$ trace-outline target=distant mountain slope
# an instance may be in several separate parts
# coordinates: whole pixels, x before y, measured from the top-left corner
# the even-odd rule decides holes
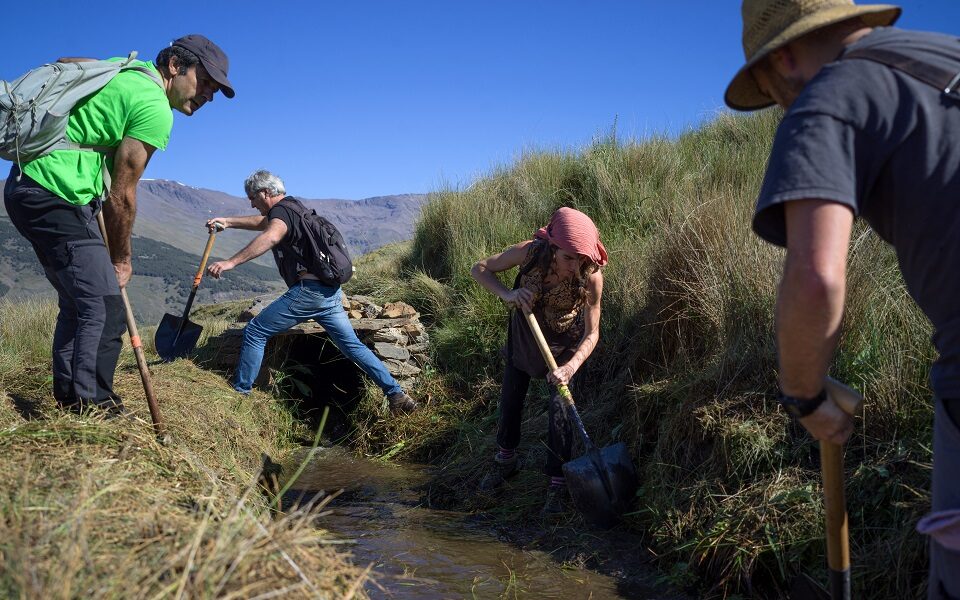
[[[167,180],[142,180],[138,186],[138,207],[134,230],[136,235],[165,242],[186,252],[200,255],[208,236],[204,224],[208,218],[218,216],[233,216],[257,214],[247,199],[213,190],[198,188]],[[355,201],[334,199],[302,199],[307,206],[316,210],[336,224],[357,256],[390,243],[410,239],[421,208],[428,196],[421,194],[403,194],[375,197]],[[255,233],[238,230],[230,230],[217,237],[214,254],[224,257],[230,256],[249,242]],[[267,266],[273,265],[272,257],[265,255],[255,262]],[[0,203],[0,215],[6,215],[5,209]],[[0,180],[1,191],[4,180]]]
[[[130,289],[131,301],[139,318],[148,323],[158,319],[165,312],[178,313],[182,310],[208,236],[204,223],[211,217],[256,214],[247,199],[212,190],[196,188],[168,180],[144,180],[138,185],[138,209],[135,223],[133,245],[135,278]],[[371,198],[355,201],[328,199],[312,200],[304,198],[304,203],[335,222],[356,256],[390,243],[410,239],[426,195],[407,194]],[[16,233],[0,202],[0,297],[16,299],[39,295],[54,297],[54,292],[45,278],[28,243]],[[204,279],[197,301],[204,302],[250,296],[281,289],[283,285],[277,272],[271,254],[267,253],[254,262],[226,275],[222,281]],[[256,232],[228,230],[217,235],[210,261],[229,257],[248,243]]]
[[[132,305],[138,321],[145,324],[156,323],[165,312],[181,315],[199,263],[199,258],[163,242],[136,236],[133,241],[134,251],[134,276],[128,289]],[[33,297],[56,298],[56,293],[46,279],[29,243],[18,234],[8,218],[0,216],[0,297],[17,300]],[[230,272],[223,279],[204,278],[198,292],[196,302],[203,303],[253,296],[283,289],[284,285],[275,268],[254,264],[246,264]]]
[[[233,196],[222,192],[192,187],[168,180],[148,180],[140,182],[138,189],[138,213],[135,230],[138,235],[164,241],[188,252],[201,253],[207,234],[203,225],[208,218],[219,216],[236,216],[257,214],[245,197]],[[427,198],[422,193],[370,198],[356,201],[329,199],[302,199],[306,205],[334,222],[341,231],[355,255],[363,254],[389,243],[410,239],[422,205]],[[255,233],[236,230],[230,230],[217,237],[215,250],[225,257],[233,254],[251,240]],[[267,255],[259,260],[260,264],[273,265],[272,259]]]

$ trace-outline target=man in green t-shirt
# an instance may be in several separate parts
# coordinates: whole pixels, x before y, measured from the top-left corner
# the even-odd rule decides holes
[[[154,63],[136,61],[139,66],[157,74],[156,80],[137,70],[120,71],[104,88],[79,102],[70,113],[66,137],[80,145],[112,148],[105,161],[99,152],[60,149],[32,161],[13,166],[4,190],[5,208],[18,231],[31,243],[48,279],[58,293],[59,312],[54,333],[52,357],[54,397],[61,407],[74,411],[96,406],[113,415],[124,411],[121,399],[113,392],[113,378],[122,343],[125,320],[120,288],[127,285],[131,275],[131,234],[136,208],[136,187],[154,151],[167,147],[173,122],[171,108],[189,116],[213,99],[218,90],[231,99],[235,93],[227,77],[228,59],[224,52],[206,37],[197,34],[181,37],[159,53]],[[102,208],[110,245],[109,253],[98,228],[95,214]],[[103,163],[109,170],[111,183],[106,203],[100,201],[104,194]],[[59,62],[76,62],[90,59],[62,58]]]

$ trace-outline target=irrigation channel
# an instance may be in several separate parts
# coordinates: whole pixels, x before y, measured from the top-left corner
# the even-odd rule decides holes
[[[318,525],[344,543],[358,566],[373,564],[372,579],[366,586],[367,595],[376,599],[520,598],[606,599],[623,598],[683,598],[652,584],[646,586],[631,575],[629,585],[621,578],[601,574],[586,568],[561,564],[545,551],[525,549],[520,544],[507,541],[489,523],[468,514],[427,508],[422,502],[422,486],[429,478],[429,470],[416,466],[397,466],[354,457],[340,447],[316,449],[295,483],[283,498],[285,506],[314,499],[319,495],[343,490],[325,509],[326,513],[318,519]],[[646,566],[642,579],[654,580],[651,567]],[[308,454],[291,459],[294,469]]]

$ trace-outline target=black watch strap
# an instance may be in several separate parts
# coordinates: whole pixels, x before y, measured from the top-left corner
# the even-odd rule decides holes
[[[825,401],[827,396],[825,387],[814,398],[801,398],[785,395],[781,390],[778,394],[778,401],[790,415],[796,418],[806,417],[812,413]]]

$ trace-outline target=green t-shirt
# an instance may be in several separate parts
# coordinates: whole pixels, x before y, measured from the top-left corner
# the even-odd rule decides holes
[[[167,147],[173,123],[173,115],[165,92],[157,83],[142,73],[132,70],[119,73],[102,89],[77,104],[68,118],[67,138],[76,143],[111,147],[117,147],[124,137],[129,136],[161,150]],[[23,172],[46,189],[73,204],[84,205],[102,194],[103,184],[101,171],[102,157],[98,152],[70,150],[58,150],[23,165]],[[146,66],[156,73],[156,69],[150,62],[134,61],[135,65]],[[108,166],[112,169],[112,159],[108,159]],[[119,57],[108,60],[124,60]]]

